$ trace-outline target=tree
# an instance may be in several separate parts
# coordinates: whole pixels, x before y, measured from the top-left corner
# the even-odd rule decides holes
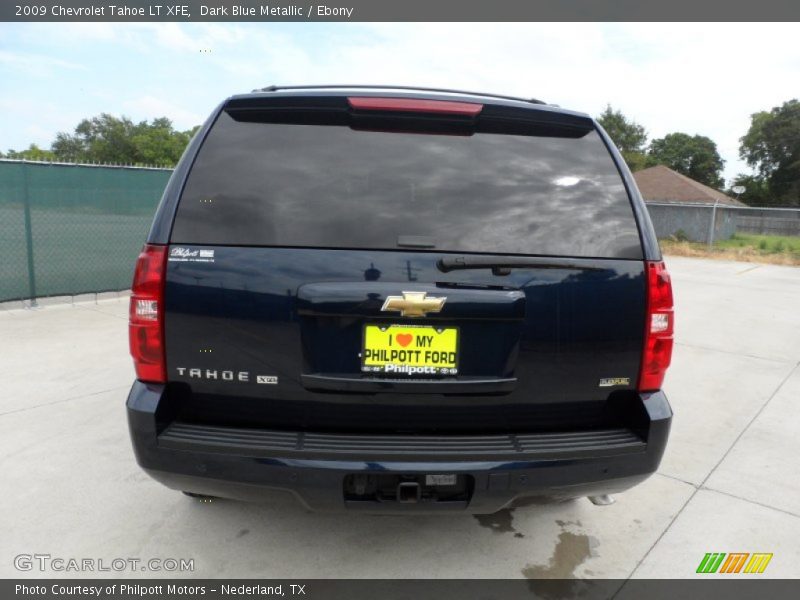
[[[51,161],[55,160],[55,154],[51,151],[40,148],[35,144],[30,144],[27,150],[17,151],[11,149],[4,155],[0,152],[0,157],[12,159],[44,161]]]
[[[614,143],[620,151],[629,167],[633,171],[640,170],[646,166],[646,158],[644,152],[644,147],[647,140],[647,133],[644,127],[632,120],[625,117],[621,111],[616,111],[608,104],[605,110],[597,119],[609,135]]]
[[[166,118],[159,118],[152,121],[151,125],[142,124],[132,138],[132,142],[141,161],[148,164],[168,164],[173,165],[177,162],[191,138],[191,133],[174,131],[170,120]]]
[[[620,151],[625,152],[642,152],[647,138],[645,128],[624,116],[620,111],[615,111],[609,104],[603,113],[598,117],[598,121],[610,136]]]
[[[89,119],[84,119],[76,127],[73,134],[62,132],[58,133],[52,147],[53,152],[59,160],[74,162],[86,162],[132,164],[154,164],[175,166],[195,130],[181,132],[174,129],[170,120],[166,118],[158,118],[149,123],[145,121],[135,123],[126,117],[116,117],[106,113]]]
[[[97,117],[82,120],[75,129],[74,135],[63,132],[58,133],[52,148],[59,157],[69,161],[82,162],[133,163],[138,162],[132,139],[136,127],[128,118],[123,117],[119,119],[106,112]]]
[[[716,145],[711,139],[705,136],[697,135],[692,136],[679,132],[668,134],[664,137],[652,141],[648,150],[648,165],[664,165],[697,181],[716,189],[722,189],[724,181],[721,175],[724,163],[718,152]]]
[[[748,164],[756,169],[767,185],[772,203],[783,205],[796,206],[800,205],[800,101],[792,99],[777,107],[751,115],[751,124],[749,130],[740,140],[740,155]]]

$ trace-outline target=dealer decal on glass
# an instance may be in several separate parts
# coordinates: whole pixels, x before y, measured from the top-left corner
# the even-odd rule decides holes
[[[373,373],[397,375],[450,376],[458,375],[458,344],[459,330],[455,327],[439,327],[416,325],[366,325],[364,329],[364,341],[361,356],[361,370],[366,373]]]

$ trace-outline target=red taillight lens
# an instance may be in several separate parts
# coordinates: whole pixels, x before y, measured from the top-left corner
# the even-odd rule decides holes
[[[483,104],[465,102],[388,97],[348,97],[348,101],[351,107],[358,110],[397,112],[406,112],[469,116],[473,117],[479,114],[483,108]]]
[[[638,388],[639,392],[654,391],[661,388],[666,371],[670,364],[673,346],[674,317],[672,288],[670,277],[663,262],[646,262],[647,294],[647,303],[643,356]]]
[[[163,330],[163,298],[165,267],[167,247],[147,244],[144,247],[137,260],[132,287],[129,314],[129,337],[130,351],[134,361],[137,378],[143,381],[157,383],[166,383],[166,373]]]

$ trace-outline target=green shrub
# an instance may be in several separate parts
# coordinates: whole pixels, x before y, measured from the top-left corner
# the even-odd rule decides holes
[[[676,231],[675,232],[672,237],[677,241],[684,242],[689,241],[689,237],[684,230],[680,229]]]
[[[767,248],[767,242],[765,239],[761,239],[758,245],[758,248],[761,250],[766,250]]]

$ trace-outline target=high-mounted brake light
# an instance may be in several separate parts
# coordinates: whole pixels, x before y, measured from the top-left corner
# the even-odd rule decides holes
[[[483,104],[477,103],[407,98],[383,97],[348,97],[349,105],[353,108],[359,110],[394,112],[407,112],[445,115],[476,116],[483,110]]]
[[[138,380],[160,384],[166,382],[166,372],[163,329],[164,309],[163,301],[164,293],[165,265],[167,254],[167,247],[146,244],[137,260],[130,299],[129,322],[129,344]]]
[[[644,349],[638,387],[640,392],[660,390],[666,371],[670,364],[673,347],[674,318],[671,279],[663,262],[648,262],[646,264],[647,302],[644,341]]]

